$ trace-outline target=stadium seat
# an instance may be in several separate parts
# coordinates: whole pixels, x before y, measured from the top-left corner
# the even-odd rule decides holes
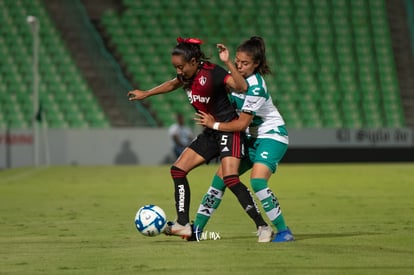
[[[0,93],[0,100],[13,101],[15,114],[6,108],[0,108],[0,114],[9,127],[28,127],[31,123],[33,115],[31,95],[33,91],[32,52],[32,35],[29,27],[24,19],[29,14],[35,15],[40,23],[39,74],[39,98],[49,126],[53,128],[87,126],[87,122],[77,123],[68,123],[63,116],[54,117],[69,104],[77,105],[78,101],[73,100],[68,102],[59,98],[65,94],[74,94],[81,85],[86,85],[81,74],[76,67],[57,31],[49,17],[41,1],[1,1],[2,4],[0,22],[2,24],[0,44],[0,75],[2,82]],[[75,79],[81,80],[76,82],[76,86],[73,90],[67,87]],[[83,96],[91,95],[91,90],[85,90]],[[99,107],[94,100],[93,105]]]
[[[185,5],[194,7],[183,12],[176,1],[140,1],[124,0],[125,9],[122,13],[108,12],[102,17],[102,21],[116,48],[131,75],[131,79],[140,87],[149,88],[172,76],[173,70],[168,68],[169,58],[165,51],[173,46],[175,37],[180,36],[198,36],[206,41],[206,49],[218,42],[225,42],[231,47],[235,47],[242,41],[253,35],[263,35],[267,44],[267,56],[275,74],[266,78],[269,89],[274,99],[280,105],[288,125],[292,127],[366,127],[374,125],[388,126],[393,122],[397,125],[404,125],[400,102],[393,99],[393,90],[398,99],[398,87],[387,25],[386,12],[384,0],[364,0],[358,1],[338,0],[250,1],[203,1],[196,9],[194,1]],[[167,125],[172,119],[166,112],[176,112],[186,99],[179,96],[174,99],[167,96],[160,101],[153,99],[147,101],[153,113],[161,112],[158,119]],[[357,106],[361,104],[369,104],[361,109],[350,109],[344,106]],[[384,116],[385,109],[394,110],[397,115]],[[209,10],[209,14],[200,14],[195,11],[201,10]],[[212,53],[212,62],[218,58]],[[229,8],[237,4],[238,9]],[[185,30],[181,26],[192,26]],[[372,66],[378,63],[385,66]],[[192,111],[189,107],[189,118]],[[118,31],[122,27],[126,31]]]

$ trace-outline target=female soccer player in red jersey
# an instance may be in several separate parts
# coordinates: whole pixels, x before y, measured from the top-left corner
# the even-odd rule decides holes
[[[140,100],[150,96],[171,92],[181,87],[186,91],[189,101],[196,111],[200,111],[211,114],[217,122],[227,122],[237,119],[237,114],[228,97],[227,88],[245,92],[248,86],[244,78],[237,70],[234,65],[229,59],[229,52],[223,44],[217,44],[220,58],[231,72],[229,73],[218,65],[208,62],[200,47],[203,41],[193,38],[178,38],[177,43],[172,52],[172,64],[176,70],[177,76],[147,91],[137,90],[128,92],[129,100]],[[166,228],[165,233],[171,235],[177,235],[187,239],[192,235],[192,228],[189,222],[190,188],[186,176],[194,168],[219,156],[222,169],[224,183],[237,197],[242,206],[258,227],[267,225],[263,219],[247,187],[240,182],[238,172],[240,160],[244,153],[243,146],[244,132],[227,132],[206,128],[197,137],[183,152],[171,167],[170,171],[175,187],[175,203],[177,218],[176,222],[172,223]]]

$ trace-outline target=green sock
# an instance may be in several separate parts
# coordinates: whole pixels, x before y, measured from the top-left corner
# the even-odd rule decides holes
[[[273,193],[268,187],[266,179],[260,178],[252,178],[251,181],[251,185],[256,195],[260,201],[265,212],[268,217],[275,226],[278,231],[286,230],[287,228],[280,206],[278,201],[276,197]]]
[[[199,231],[203,231],[211,216],[221,203],[222,197],[226,188],[223,179],[216,175],[214,175],[211,185],[202,200],[196,215],[196,218],[194,222],[194,227]]]

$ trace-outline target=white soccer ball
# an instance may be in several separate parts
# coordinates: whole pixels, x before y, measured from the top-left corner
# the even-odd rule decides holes
[[[150,236],[151,237],[156,236],[162,233],[167,224],[166,214],[159,206],[153,205],[145,205],[138,210],[135,217],[135,224],[138,231],[142,234],[146,236]]]

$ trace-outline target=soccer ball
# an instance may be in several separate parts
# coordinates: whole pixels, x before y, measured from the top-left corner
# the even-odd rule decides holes
[[[140,208],[137,212],[135,218],[135,224],[138,231],[142,234],[146,236],[150,236],[151,237],[156,236],[162,233],[167,224],[166,213],[158,206],[154,205],[146,205]]]

